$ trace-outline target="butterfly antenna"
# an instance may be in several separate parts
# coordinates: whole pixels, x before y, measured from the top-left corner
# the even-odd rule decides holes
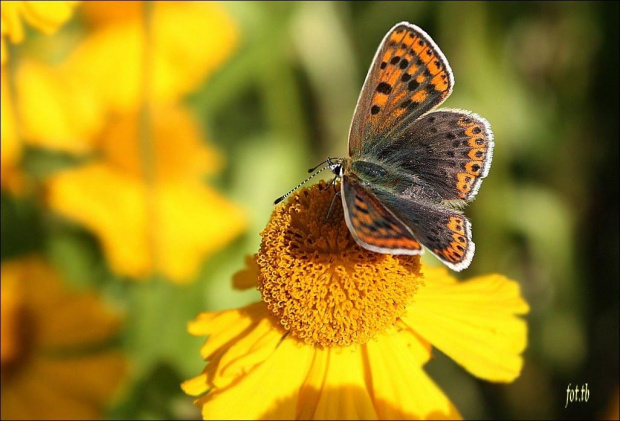
[[[308,170],[308,173],[312,173],[313,172],[319,167],[324,164],[328,162],[328,159],[327,159],[323,161],[314,167]]]
[[[285,194],[281,196],[274,201],[274,205],[276,205],[279,203],[304,184],[317,175],[323,171],[328,168],[327,164],[326,166],[317,171],[311,175],[309,177]]]

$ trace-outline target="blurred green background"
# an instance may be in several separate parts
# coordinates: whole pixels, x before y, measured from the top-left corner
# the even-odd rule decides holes
[[[58,265],[70,285],[93,287],[125,313],[125,324],[116,341],[131,360],[132,368],[119,399],[107,415],[114,418],[183,418],[200,416],[188,397],[181,392],[179,383],[199,373],[205,366],[198,353],[202,340],[186,333],[186,322],[200,312],[235,307],[260,299],[257,291],[233,291],[231,276],[244,267],[244,256],[255,253],[275,199],[303,179],[308,169],[329,156],[346,156],[348,129],[357,97],[376,48],[388,29],[403,19],[418,25],[433,37],[449,61],[456,79],[454,91],[442,107],[472,110],[488,119],[496,136],[492,168],[476,200],[465,211],[472,221],[476,255],[470,268],[457,276],[462,279],[495,271],[517,280],[529,305],[529,341],[522,375],[512,385],[493,384],[477,380],[439,353],[426,368],[466,418],[562,418],[575,419],[607,417],[618,401],[619,351],[618,106],[618,3],[542,2],[448,2],[251,2],[223,4],[239,28],[238,46],[227,61],[185,99],[227,164],[219,175],[208,182],[245,210],[248,221],[245,233],[204,261],[194,284],[182,285],[165,282],[157,274],[151,283],[130,283],[109,269],[97,238],[84,228],[57,217],[34,197],[2,193],[2,262],[37,251]],[[22,170],[38,175],[45,169],[76,164],[64,155],[28,147],[22,159]],[[589,384],[590,400],[565,406],[567,384]],[[80,34],[81,10],[59,33]],[[427,253],[426,262],[439,264]]]

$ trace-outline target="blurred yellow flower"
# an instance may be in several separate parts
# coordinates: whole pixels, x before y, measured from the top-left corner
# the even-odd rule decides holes
[[[151,124],[153,156],[153,172],[157,181],[171,181],[189,179],[196,180],[203,177],[216,175],[223,168],[223,158],[218,151],[206,142],[197,122],[187,110],[180,106],[162,105],[152,109]],[[139,113],[134,112],[111,117],[108,124],[94,142],[104,161],[114,169],[134,177],[144,177],[143,165],[139,139]]]
[[[22,20],[24,20],[34,27],[46,34],[52,34],[65,22],[72,16],[75,7],[80,1],[1,1],[1,63],[4,64],[8,58],[7,47],[5,43],[5,37],[9,39],[12,43],[19,43],[23,41],[24,37],[24,30]]]
[[[0,184],[3,190],[6,188],[13,191],[21,189],[22,179],[18,171],[18,166],[21,159],[22,151],[18,136],[16,119],[8,83],[6,72],[2,71],[0,75],[1,79],[0,94],[1,101],[0,112]]]
[[[64,289],[57,273],[39,258],[30,257],[2,264],[1,307],[1,419],[84,419],[101,417],[102,411],[110,402],[125,372],[125,361],[121,354],[108,348],[108,344],[120,326],[120,318],[107,310],[95,294],[70,292]]]
[[[114,120],[98,140],[102,159],[82,167],[58,173],[48,180],[49,205],[54,210],[86,226],[100,238],[105,253],[113,269],[120,274],[138,278],[147,276],[157,271],[178,282],[188,282],[194,278],[203,259],[221,248],[237,236],[245,228],[245,219],[240,209],[200,181],[201,176],[213,174],[221,167],[221,156],[203,144],[197,124],[183,108],[163,107],[154,110],[152,121],[153,174],[155,180],[147,180],[141,166],[144,161],[138,142],[138,113],[126,114]]]
[[[156,103],[173,101],[198,87],[210,73],[229,57],[237,43],[237,29],[226,10],[216,2],[154,2],[152,6],[151,40],[148,47],[152,49],[152,59],[148,70],[151,83],[150,99]],[[93,31],[78,47],[69,59],[68,65],[74,78],[93,89],[113,111],[126,111],[135,109],[140,105],[141,81],[144,77],[144,52],[145,42],[142,15],[132,2],[88,2],[84,5],[87,9],[86,16],[100,16],[118,16],[108,25],[95,25]]]
[[[24,142],[36,147],[80,154],[92,151],[93,136],[102,129],[104,122],[104,111],[101,104],[86,86],[80,86],[68,72],[59,67],[53,67],[31,59],[23,59],[18,65],[16,75],[16,109],[19,115],[21,137]]]
[[[314,186],[299,192],[284,205],[276,208],[262,236],[263,240],[254,265],[235,278],[236,285],[248,284],[243,278],[256,275],[263,301],[240,309],[200,314],[189,326],[190,334],[208,337],[200,352],[208,364],[201,375],[182,384],[186,393],[200,397],[196,401],[205,419],[398,419],[460,418],[460,414],[443,392],[425,373],[423,366],[431,357],[431,345],[435,346],[476,376],[490,381],[511,382],[519,375],[523,364],[521,355],[527,344],[527,324],[517,316],[528,312],[528,306],[520,295],[518,284],[500,275],[488,275],[460,283],[444,269],[420,268],[419,256],[393,256],[374,253],[361,248],[352,239],[345,225],[341,206],[335,207],[329,220],[323,223],[334,192]]]

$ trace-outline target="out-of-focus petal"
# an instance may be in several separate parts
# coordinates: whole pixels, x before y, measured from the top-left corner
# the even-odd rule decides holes
[[[173,280],[180,282],[189,282],[194,278],[203,259],[221,248],[238,235],[245,228],[245,219],[240,209],[222,197],[213,189],[197,181],[178,181],[149,187],[140,180],[123,174],[105,165],[94,164],[60,173],[49,180],[49,203],[52,209],[84,225],[97,234],[112,268],[118,273],[138,278],[147,276],[155,271],[159,271]]]

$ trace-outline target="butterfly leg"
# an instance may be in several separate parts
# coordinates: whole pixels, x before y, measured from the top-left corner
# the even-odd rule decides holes
[[[337,174],[328,184],[323,187],[321,187],[321,191],[325,191],[326,190],[330,187],[336,184],[335,183],[335,182],[339,177]]]
[[[328,212],[323,222],[326,223],[328,220],[331,213],[332,208],[337,197],[340,196],[341,192],[341,191],[338,190],[334,195],[334,196],[330,204],[330,206],[328,210]]]

